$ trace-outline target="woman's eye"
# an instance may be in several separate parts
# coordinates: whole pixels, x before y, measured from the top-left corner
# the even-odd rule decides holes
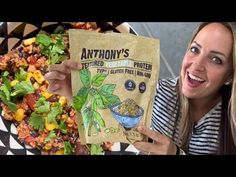
[[[191,47],[190,50],[193,54],[194,53],[198,54],[199,53],[199,49],[196,47]]]
[[[211,59],[212,61],[213,62],[216,64],[222,64],[222,60],[218,57],[214,57]]]

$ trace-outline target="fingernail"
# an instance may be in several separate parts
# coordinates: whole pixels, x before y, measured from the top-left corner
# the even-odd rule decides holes
[[[60,79],[63,80],[64,80],[66,76],[64,75],[60,75]]]
[[[81,69],[82,68],[82,64],[80,63],[77,64],[78,69]]]
[[[59,84],[55,84],[54,86],[49,89],[53,92],[54,92],[60,88],[60,85]]]
[[[143,131],[143,126],[139,126],[137,127],[138,131]]]

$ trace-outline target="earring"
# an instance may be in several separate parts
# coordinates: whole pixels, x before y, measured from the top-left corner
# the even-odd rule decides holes
[[[225,85],[230,85],[232,82],[232,78],[224,84]]]
[[[225,85],[230,85],[231,83],[231,81],[229,81],[224,84]]]

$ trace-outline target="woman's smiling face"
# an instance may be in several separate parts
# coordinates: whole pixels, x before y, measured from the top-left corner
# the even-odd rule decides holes
[[[198,98],[205,98],[219,95],[219,90],[225,82],[229,81],[232,76],[233,67],[232,60],[232,55],[231,55],[233,43],[233,38],[231,33],[226,27],[219,23],[211,23],[201,29],[195,37],[189,47],[189,48],[184,57],[181,70],[182,92],[186,97],[191,99]]]

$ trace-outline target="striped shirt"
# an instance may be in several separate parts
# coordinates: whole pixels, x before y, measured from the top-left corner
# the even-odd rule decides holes
[[[180,110],[179,105],[177,101],[177,92],[176,87],[178,78],[172,79],[168,78],[159,80],[154,103],[153,109],[152,122],[152,129],[153,129],[172,138],[174,142],[176,142],[179,130],[179,119],[176,118]],[[190,140],[188,151],[185,153],[197,155],[206,154],[216,154],[217,149],[219,145],[218,139],[221,119],[221,101],[215,105],[211,110],[200,119],[196,125],[194,125]],[[176,130],[173,129],[176,128]]]

